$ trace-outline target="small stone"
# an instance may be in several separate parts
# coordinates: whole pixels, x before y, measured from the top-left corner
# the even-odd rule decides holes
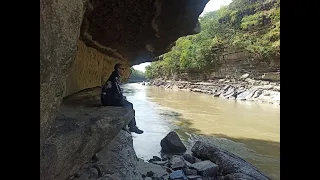
[[[172,180],[180,179],[184,180],[188,180],[187,179],[182,170],[175,170],[177,171],[173,171],[169,176],[169,179]]]
[[[163,160],[161,161],[164,161],[169,160],[167,159],[169,158],[165,157],[161,159]]]
[[[215,178],[213,177],[203,177],[203,179],[201,180],[215,180]]]
[[[166,172],[171,173],[173,172],[173,170],[167,167],[166,168]]]
[[[100,165],[96,164],[95,164],[91,167],[96,169],[98,173],[98,177],[101,177],[103,173],[102,172]]]
[[[141,174],[142,178],[146,178],[146,175],[142,174],[142,176]]]
[[[90,173],[91,177],[97,178],[98,176],[99,178],[98,172],[96,168],[90,168],[88,172],[89,175]]]
[[[183,170],[186,176],[187,174],[187,176],[190,175],[197,175],[197,170],[193,169],[185,168]]]
[[[249,77],[249,74],[247,73],[245,74],[244,74],[239,78],[241,79],[245,79]]]
[[[185,162],[187,167],[191,167],[192,164],[185,160]]]
[[[195,163],[203,161],[200,159],[195,157]]]
[[[154,172],[152,171],[148,171],[146,175],[148,177],[152,177],[154,174]]]
[[[154,161],[151,163],[159,165],[163,165],[168,163],[168,161]]]
[[[183,157],[185,160],[192,164],[195,163],[195,157],[191,156],[193,155],[188,154],[184,154]]]
[[[190,175],[186,177],[189,179],[187,180],[199,180],[197,179],[202,177],[198,175],[197,175]]]
[[[146,177],[145,180],[152,180],[152,178],[150,177]]]
[[[161,161],[161,158],[156,156],[153,156],[153,159],[156,161]]]
[[[187,166],[185,162],[185,161],[182,156],[173,156],[171,160],[170,159],[171,168],[174,170],[181,169]]]
[[[192,164],[192,167],[198,171],[201,175],[205,177],[209,177],[216,176],[218,170],[218,166],[209,160],[206,160],[204,161]]]

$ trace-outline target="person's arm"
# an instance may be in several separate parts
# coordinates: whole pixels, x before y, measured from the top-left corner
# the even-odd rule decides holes
[[[124,97],[121,90],[119,83],[119,79],[118,81],[116,77],[114,80],[115,81],[113,81],[116,88],[115,91],[116,89],[116,94],[118,95],[119,99],[121,105],[124,105]]]

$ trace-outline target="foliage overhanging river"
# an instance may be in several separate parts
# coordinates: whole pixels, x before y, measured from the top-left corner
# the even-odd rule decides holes
[[[198,140],[204,141],[218,145],[250,162],[273,179],[280,179],[280,106],[276,105],[252,102],[228,100],[217,98],[204,94],[190,92],[167,90],[155,87],[150,87],[135,83],[123,85],[124,93],[129,101],[133,103],[136,114],[137,124],[145,133],[141,135],[134,135],[134,147],[138,157],[146,160],[150,159],[155,155],[159,156],[161,139],[169,132],[173,130],[177,132],[188,149],[191,150],[191,144]]]

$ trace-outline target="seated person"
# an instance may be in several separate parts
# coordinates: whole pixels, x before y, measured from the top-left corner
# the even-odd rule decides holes
[[[133,104],[127,101],[125,97],[123,95],[119,83],[120,85],[120,77],[124,75],[125,69],[123,65],[121,64],[117,64],[114,66],[114,70],[111,75],[103,86],[102,88],[101,95],[101,101],[102,105],[107,106],[122,106],[133,109]],[[129,131],[134,133],[141,134],[144,132],[136,126],[135,116],[133,119],[129,122],[128,127],[129,125]]]

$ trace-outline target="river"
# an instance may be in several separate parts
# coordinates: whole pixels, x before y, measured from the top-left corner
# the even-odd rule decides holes
[[[160,142],[163,137],[172,130],[176,131],[189,151],[195,141],[200,140],[217,145],[247,160],[273,179],[280,179],[280,106],[271,104],[252,102],[228,100],[210,96],[205,94],[181,91],[167,90],[156,87],[145,86],[135,83],[123,85],[124,93],[129,101],[133,103],[136,114],[137,124],[145,133],[140,135],[133,134],[134,148],[138,157],[146,160],[150,159],[155,155],[160,156],[161,147]]]

